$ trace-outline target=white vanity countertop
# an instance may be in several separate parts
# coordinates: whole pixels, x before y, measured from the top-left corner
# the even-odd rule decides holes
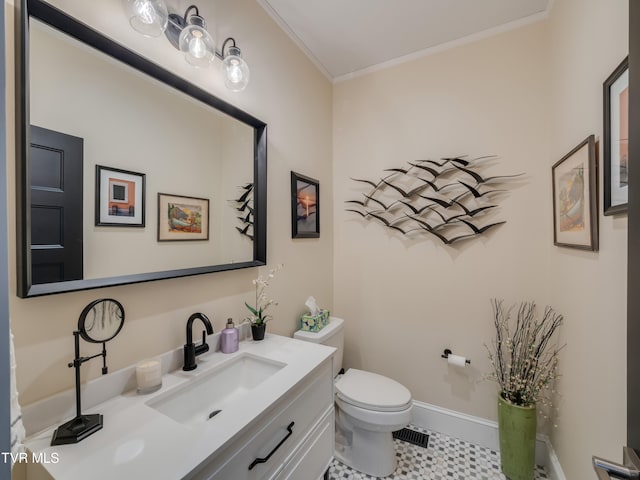
[[[93,408],[83,409],[83,414],[102,413],[104,418],[102,429],[76,444],[49,446],[55,426],[28,438],[25,444],[30,451],[50,459],[58,457],[57,463],[44,463],[44,468],[56,479],[69,480],[160,479],[174,480],[182,478],[243,431],[254,420],[334,353],[333,348],[269,334],[261,342],[241,341],[239,351],[233,354],[211,352],[197,357],[198,368],[190,373],[179,370],[163,375],[163,388],[151,394],[139,395],[133,390],[117,396]],[[209,421],[195,426],[178,423],[149,406],[146,402],[243,353],[252,353],[287,365]]]

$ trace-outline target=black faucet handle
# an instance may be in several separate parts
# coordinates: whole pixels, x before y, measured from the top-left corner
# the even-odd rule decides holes
[[[203,338],[202,339],[202,344],[199,345],[195,347],[195,354],[196,356],[204,353],[208,351],[210,347],[209,346],[206,342],[206,332],[203,331],[202,334]]]

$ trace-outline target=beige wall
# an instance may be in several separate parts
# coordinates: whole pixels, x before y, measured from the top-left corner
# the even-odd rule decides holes
[[[568,345],[561,360],[562,375],[557,388],[559,394],[557,428],[552,430],[552,440],[568,479],[592,478],[593,474],[590,464],[592,453],[621,461],[621,448],[626,442],[626,317],[627,215],[605,217],[600,213],[600,252],[590,253],[551,246],[548,275],[551,301],[566,317],[563,334]],[[556,0],[550,19],[550,33],[551,97],[549,151],[549,167],[590,134],[594,134],[603,142],[602,83],[628,53],[628,1],[603,2],[598,0]],[[602,187],[597,208],[603,212]],[[604,158],[600,144],[600,159]]]
[[[334,289],[335,313],[346,318],[346,364],[391,376],[406,385],[417,400],[487,418],[496,418],[495,385],[480,381],[488,369],[487,355],[483,344],[491,340],[492,331],[490,297],[502,297],[509,302],[533,298],[544,304],[549,292],[542,280],[547,274],[547,242],[550,235],[547,150],[548,94],[545,25],[540,23],[336,85],[334,91],[334,164],[336,232]],[[467,154],[471,156],[499,155],[484,172],[490,175],[526,173],[525,178],[508,186],[509,194],[497,197],[500,207],[494,218],[508,222],[481,237],[446,248],[435,236],[413,240],[345,212],[345,201],[360,197],[361,188],[349,177],[377,179],[385,168],[402,167],[407,161]],[[450,367],[440,356],[446,347],[471,359],[471,366],[463,370]]]
[[[551,207],[551,165],[591,132],[602,137],[602,82],[627,53],[627,1],[557,0],[548,20],[335,85],[334,89],[252,0],[219,0],[216,5],[218,39],[234,34],[252,68],[252,83],[244,94],[230,95],[212,69],[205,73],[188,68],[164,41],[143,39],[125,25],[120,11],[102,0],[99,4],[58,0],[69,11],[160,63],[269,123],[269,261],[287,265],[270,287],[271,296],[281,301],[270,330],[290,335],[308,293],[347,321],[346,364],[389,375],[410,387],[415,399],[495,420],[495,384],[480,380],[489,369],[484,343],[492,337],[490,297],[502,297],[509,302],[534,298],[541,306],[549,303],[566,316],[563,336],[568,344],[561,367],[558,427],[549,431],[568,479],[591,478],[590,454],[617,458],[625,439],[626,275],[626,217],[600,217],[600,253],[588,253],[553,247]],[[127,311],[127,326],[108,349],[112,370],[184,343],[184,322],[189,313],[200,310],[212,316],[218,331],[226,316],[243,317],[242,302],[252,296],[251,281],[258,273],[253,269],[25,300],[12,297],[11,312],[17,350],[19,391],[25,404],[72,386],[72,373],[65,367],[72,354],[72,331],[81,308],[92,299],[110,295],[122,301]],[[485,236],[451,249],[432,239],[410,240],[345,212],[345,201],[358,198],[361,190],[348,177],[377,178],[385,168],[402,166],[409,160],[464,154],[500,156],[486,171],[491,174],[527,173],[502,199],[497,218],[508,222]],[[322,237],[318,240],[290,240],[289,170],[318,178],[322,186]],[[472,359],[465,371],[451,368],[439,356],[445,346]],[[98,364],[83,369],[84,378],[98,376]],[[14,206],[12,189],[9,194],[10,215]],[[14,172],[9,166],[10,188]]]
[[[627,2],[556,0],[548,20],[335,85],[334,92],[335,271],[334,278],[335,313],[347,320],[346,364],[390,375],[408,386],[417,400],[495,420],[495,385],[480,381],[489,368],[484,345],[493,335],[489,297],[503,297],[510,302],[526,299],[552,305],[567,318],[561,334],[568,345],[562,357],[556,429],[547,423],[541,428],[550,434],[568,479],[593,477],[589,455],[598,454],[619,460],[626,429],[626,217],[600,217],[600,253],[589,253],[553,246],[550,166],[590,134],[602,137],[602,83],[627,53]],[[501,156],[492,169],[496,174],[526,171],[526,179],[511,189],[498,214],[508,222],[485,237],[450,249],[435,240],[414,241],[345,212],[345,200],[357,199],[361,190],[349,177],[378,179],[384,168],[400,167],[408,160],[461,154]],[[439,356],[445,346],[472,359],[472,365],[463,371],[449,367]],[[602,193],[597,207],[602,211]]]
[[[163,38],[149,39],[140,36],[130,28],[119,3],[106,0],[83,2],[60,0],[53,3],[158,63],[268,123],[268,266],[283,262],[285,266],[267,292],[281,304],[273,310],[275,318],[269,325],[269,331],[289,335],[295,330],[307,296],[313,293],[322,305],[332,307],[331,265],[333,236],[332,231],[331,149],[332,139],[331,115],[332,99],[331,85],[257,4],[250,0],[221,0],[214,3],[217,22],[210,22],[211,29],[218,32],[218,40],[233,34],[251,68],[252,82],[244,93],[234,94],[226,90],[219,69],[198,70],[191,68]],[[73,331],[82,308],[93,299],[110,296],[122,301],[126,311],[126,324],[119,337],[109,344],[109,366],[112,372],[146,357],[182,346],[185,340],[185,322],[190,313],[200,310],[212,318],[216,331],[221,330],[228,316],[239,320],[247,314],[242,302],[253,298],[252,281],[264,269],[249,269],[158,282],[29,299],[18,299],[12,284],[11,316],[16,348],[18,386],[22,403],[27,404],[73,386],[73,373],[66,365],[73,355]],[[322,188],[321,239],[291,240],[290,215],[290,174],[291,169],[320,180]],[[6,2],[8,30],[7,83],[11,86],[13,81],[12,2]],[[14,167],[9,165],[9,227],[14,226]],[[83,367],[83,380],[99,375],[99,362],[91,362]],[[9,91],[7,125],[13,125],[13,96]],[[10,249],[10,278],[15,278],[15,249]],[[83,355],[95,353],[91,345],[82,344]],[[205,17],[215,18],[203,5],[200,10]],[[10,143],[8,157],[13,159],[14,151]]]

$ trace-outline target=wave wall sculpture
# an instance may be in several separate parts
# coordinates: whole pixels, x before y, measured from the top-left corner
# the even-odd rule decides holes
[[[506,189],[497,187],[525,174],[485,176],[480,172],[495,156],[485,156],[469,159],[465,156],[432,160],[419,160],[408,162],[406,168],[386,168],[387,175],[377,180],[350,178],[364,189],[361,199],[347,201],[347,211],[406,235],[430,235],[441,240],[446,246],[478,236],[506,222],[491,219],[497,207],[496,200],[499,195],[506,193]]]

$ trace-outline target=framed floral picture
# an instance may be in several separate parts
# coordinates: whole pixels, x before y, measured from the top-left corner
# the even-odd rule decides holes
[[[158,241],[186,241],[209,240],[209,200],[202,198],[192,197],[162,193],[158,193]]]
[[[555,164],[552,166],[553,196],[554,245],[594,251],[598,251],[597,178],[597,166],[595,136],[591,135],[583,141]]]
[[[95,219],[95,226],[145,227],[145,174],[115,168],[96,165]]]
[[[320,234],[319,211],[319,182],[316,180],[291,171],[291,199],[292,221],[292,238],[319,238]]]
[[[628,165],[629,161],[628,146],[629,122],[629,79],[628,58],[625,58],[604,83],[604,133],[603,137],[604,193],[604,215],[610,215],[627,212],[628,199]]]

